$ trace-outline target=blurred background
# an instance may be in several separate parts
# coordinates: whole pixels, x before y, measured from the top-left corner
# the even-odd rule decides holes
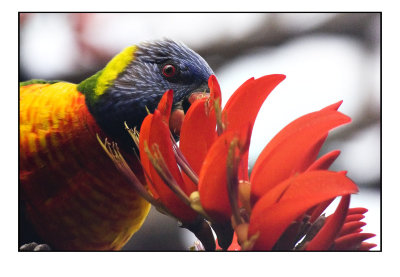
[[[353,118],[351,124],[337,128],[331,132],[321,154],[336,149],[343,151],[331,169],[348,171],[348,176],[359,185],[360,192],[352,198],[351,207],[363,206],[367,208],[365,231],[378,235],[368,241],[379,245],[375,250],[380,250],[381,210],[380,194],[381,182],[381,95],[380,91],[381,61],[381,19],[379,13],[71,13],[20,13],[20,54],[19,81],[35,78],[63,80],[78,83],[101,69],[116,54],[127,46],[143,41],[166,37],[183,42],[204,57],[213,69],[221,85],[223,105],[232,93],[247,79],[275,73],[284,74],[288,77],[270,95],[260,111],[254,127],[250,149],[250,167],[254,163],[258,155],[272,137],[291,121],[307,113],[315,111],[340,100],[344,101],[339,110]],[[180,228],[176,222],[152,209],[143,227],[124,248],[124,250],[186,250],[197,240],[190,232]],[[328,214],[335,210],[333,205]]]

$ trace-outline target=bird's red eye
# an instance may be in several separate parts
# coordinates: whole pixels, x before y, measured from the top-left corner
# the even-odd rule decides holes
[[[163,75],[168,78],[174,77],[176,73],[176,69],[174,65],[168,64],[167,64],[163,66],[162,71]]]

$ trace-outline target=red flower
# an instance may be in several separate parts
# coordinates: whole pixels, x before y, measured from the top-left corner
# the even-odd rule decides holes
[[[246,190],[244,183],[240,186],[238,180],[248,180],[247,165],[248,144],[252,127],[259,108],[272,89],[284,78],[279,75],[270,75],[256,80],[252,79],[241,86],[229,100],[225,107],[227,128],[210,149],[200,173],[199,184],[200,199],[205,212],[218,221],[228,221],[237,210],[234,225],[240,225],[245,229],[240,239],[249,248],[256,250],[286,249],[293,249],[300,235],[298,230],[283,242],[278,240],[292,224],[298,227],[306,225],[310,228],[314,222],[308,219],[312,210],[306,213],[315,206],[314,217],[319,215],[334,198],[341,195],[348,199],[342,206],[346,207],[337,211],[338,215],[323,228],[320,233],[305,249],[312,250],[329,250],[342,227],[347,211],[349,199],[348,195],[357,192],[357,186],[341,172],[332,172],[327,170],[339,154],[339,151],[334,151],[316,160],[318,154],[329,130],[350,121],[350,118],[337,111],[341,102],[328,106],[320,111],[308,114],[292,122],[274,137],[261,153],[254,166],[250,180],[250,190],[241,194],[241,204],[237,204],[238,198],[227,197],[238,194],[233,190]],[[228,159],[228,152],[236,137],[236,151],[240,152],[236,162],[238,175],[229,177],[229,163],[235,163],[234,159]],[[250,218],[248,222],[241,219],[239,205],[247,208],[247,214]],[[371,237],[367,235],[354,235],[354,240]],[[234,182],[230,192],[226,183]],[[324,244],[314,242],[322,237]],[[326,228],[331,234],[324,236]]]
[[[183,194],[189,195],[196,190],[196,186],[192,183],[188,182],[184,182],[177,164],[173,150],[173,145],[170,136],[170,131],[168,125],[173,96],[171,89],[165,93],[158,107],[153,114],[149,114],[145,119],[142,126],[139,138],[139,148],[141,161],[145,170],[151,177],[151,181],[147,182],[153,195],[158,200],[176,217],[185,222],[193,222],[197,216],[196,212],[186,205],[185,199],[179,198],[180,194],[176,194],[164,181],[165,178],[169,178],[170,182],[174,182],[175,188],[182,190]],[[159,158],[163,159],[158,166],[167,166],[167,168],[162,168],[163,172],[170,174],[172,176],[162,176],[151,163],[151,159],[156,159]]]
[[[218,244],[224,249],[237,249],[237,243],[245,250],[367,250],[377,246],[363,241],[375,235],[362,233],[362,215],[367,210],[362,208],[349,208],[351,194],[358,191],[356,184],[346,176],[346,172],[335,172],[327,170],[341,152],[336,150],[316,159],[330,130],[351,121],[349,117],[337,111],[341,102],[298,118],[283,129],[267,144],[255,163],[251,176],[248,175],[248,153],[252,130],[259,109],[271,91],[284,79],[285,75],[269,75],[256,79],[252,78],[239,87],[221,111],[221,92],[215,76],[209,78],[210,95],[197,100],[192,104],[184,118],[180,131],[180,148],[174,143],[168,127],[172,102],[172,91],[166,92],[154,114],[149,114],[142,125],[139,140],[140,157],[154,203],[158,208],[182,221],[183,225],[193,231],[205,245],[207,250],[215,249],[214,241],[209,235],[207,222],[211,223],[218,237]],[[338,195],[342,198],[334,214],[327,217],[321,214]]]

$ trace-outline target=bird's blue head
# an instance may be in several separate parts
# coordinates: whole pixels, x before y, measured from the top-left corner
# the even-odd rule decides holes
[[[209,92],[208,83],[208,78],[214,73],[203,58],[183,44],[167,39],[149,42],[144,42],[126,49],[118,55],[100,72],[81,83],[77,88],[86,95],[88,108],[102,129],[113,139],[123,144],[131,143],[129,136],[124,129],[124,120],[131,127],[136,127],[140,129],[141,124],[147,114],[147,109],[152,113],[166,90],[172,89],[174,95],[173,110],[180,109],[186,111],[190,105],[189,98],[195,92]]]

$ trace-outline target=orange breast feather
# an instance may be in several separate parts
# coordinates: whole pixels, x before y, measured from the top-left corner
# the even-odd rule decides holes
[[[141,226],[150,208],[148,203],[136,194],[132,188],[118,172],[97,141],[96,133],[105,138],[86,106],[84,95],[77,91],[75,84],[61,82],[53,84],[33,84],[20,88],[20,196],[25,203],[28,216],[38,232],[49,245],[56,249],[67,250],[103,250],[120,249],[126,242]]]

